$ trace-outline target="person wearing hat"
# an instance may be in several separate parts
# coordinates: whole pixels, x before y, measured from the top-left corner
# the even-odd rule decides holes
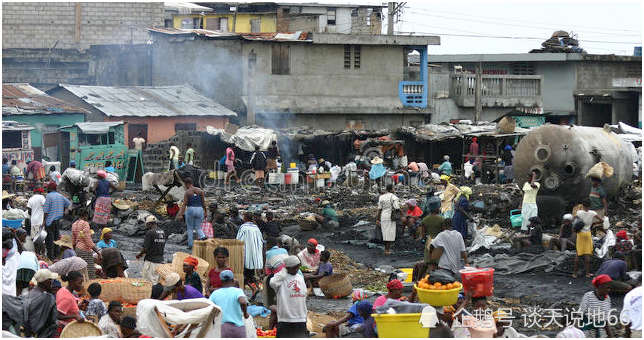
[[[89,214],[86,208],[80,208],[78,212],[78,218],[72,225],[72,245],[74,245],[76,254],[84,260],[85,260],[87,264],[88,276],[90,280],[96,278],[96,272],[95,270],[93,252],[100,256],[100,251],[93,241],[91,235],[94,233],[89,224],[88,219]]]
[[[196,271],[197,266],[198,264],[198,260],[192,256],[188,256],[183,262],[183,271],[185,274],[185,284],[191,286],[203,294],[203,287],[200,275]]]
[[[95,207],[93,219],[93,222],[102,225],[106,225],[109,221],[112,204],[110,193],[110,189],[117,190],[117,186],[107,180],[107,172],[104,170],[97,170],[98,181],[93,184],[92,190],[96,195]]]
[[[2,210],[6,210],[13,209],[15,208],[15,204],[13,200],[13,197],[15,197],[15,194],[9,194],[8,190],[3,190],[2,197]]]
[[[613,254],[613,258],[604,260],[601,264],[595,275],[597,276],[605,274],[611,277],[612,281],[610,285],[611,292],[615,292],[624,293],[629,291],[633,288],[625,282],[631,279],[627,273],[628,269],[624,254],[618,251]]]
[[[30,326],[25,328],[25,337],[52,338],[56,336],[58,316],[58,312],[56,304],[55,292],[53,288],[53,281],[59,279],[58,275],[49,271],[48,269],[40,269],[34,274],[33,278],[37,283],[34,288],[30,290],[26,297],[29,302],[28,320],[25,322]]]
[[[318,243],[316,239],[312,238],[307,241],[307,247],[296,255],[298,256],[303,266],[305,266],[310,270],[316,271],[320,262],[321,255],[320,250],[317,249]]]
[[[454,210],[454,214],[452,218],[453,229],[459,231],[462,236],[464,241],[466,241],[468,237],[468,229],[467,220],[473,220],[473,218],[469,212],[469,199],[472,193],[472,189],[466,186],[461,186],[459,192],[455,197]]]
[[[203,294],[193,287],[189,285],[184,285],[179,275],[179,274],[173,272],[166,276],[165,279],[164,293],[162,295],[160,299],[163,300],[169,295],[171,295],[171,298],[181,301],[182,300],[188,299],[205,298]]]
[[[277,311],[277,331],[276,338],[302,338],[309,337],[309,332],[306,325],[307,319],[307,308],[306,303],[307,291],[303,275],[298,274],[300,263],[300,259],[296,256],[292,255],[283,260],[286,267],[279,272],[271,279],[269,284],[277,293],[277,303],[276,307]]]
[[[338,216],[336,211],[331,204],[330,200],[323,200],[320,205],[323,209],[321,215],[317,214],[315,216],[317,222],[321,224],[325,228],[330,229],[334,229],[339,227],[339,223]]]
[[[249,287],[253,290],[252,301],[256,297],[259,292],[257,288],[256,270],[260,270],[264,268],[263,250],[264,242],[262,233],[258,226],[253,221],[253,213],[247,210],[244,214],[244,222],[239,228],[236,238],[238,240],[244,241],[244,285]]]
[[[454,199],[460,192],[459,188],[450,182],[450,177],[446,175],[441,175],[440,178],[441,183],[444,187],[439,197],[441,200],[440,214],[445,218],[452,218],[454,214]]]
[[[516,253],[520,252],[522,246],[530,246],[532,245],[542,247],[542,232],[541,221],[539,217],[535,216],[531,218],[530,217],[529,234],[520,234],[516,235],[513,241],[514,248]]]
[[[230,270],[224,270],[219,274],[222,286],[210,295],[209,300],[221,308],[222,312],[221,338],[246,338],[246,333],[243,320],[250,317],[247,311],[248,301],[243,290],[235,286],[234,273]]]
[[[136,319],[129,314],[121,319],[121,321],[119,325],[122,336],[122,338],[139,338],[143,335],[137,330],[136,325]]]
[[[370,336],[365,336],[364,332],[369,329],[365,325],[365,320],[370,318],[373,308],[372,303],[366,300],[362,300],[355,301],[342,318],[329,322],[324,326],[323,331],[327,337],[345,337],[350,334],[354,333],[363,332],[363,337],[372,337]]]
[[[100,249],[108,248],[110,247],[114,248],[118,248],[118,246],[117,242],[113,239],[112,238],[112,234],[113,230],[110,228],[102,228],[100,240],[96,246]]]
[[[34,189],[34,195],[28,200],[27,205],[27,210],[30,216],[30,221],[31,227],[30,234],[33,241],[37,236],[40,232],[43,227],[44,215],[43,209],[46,200],[44,195],[44,189],[40,186],[36,186]],[[40,243],[35,245],[38,253],[42,253],[42,248]]]
[[[504,169],[505,183],[509,183],[513,182],[514,178],[513,161],[512,148],[509,144],[504,147],[504,151],[502,155],[502,160],[504,163]]]
[[[142,271],[142,277],[147,280],[151,281],[153,285],[157,283],[159,279],[159,275],[156,271],[156,268],[164,262],[164,251],[166,239],[164,231],[157,227],[157,220],[155,216],[149,215],[146,219],[146,226],[148,229],[144,237],[143,248],[139,254],[135,256],[138,259],[145,255]]]
[[[591,281],[595,289],[584,294],[577,310],[583,313],[586,321],[582,328],[587,338],[598,338],[615,337],[607,321],[611,312],[612,302],[609,294],[612,280],[610,276],[604,274],[596,277]],[[603,320],[603,327],[602,324],[601,320]]]
[[[403,292],[403,285],[401,281],[397,279],[393,279],[388,282],[386,286],[388,291],[386,295],[382,295],[375,300],[373,304],[373,310],[375,311],[377,307],[384,305],[386,303],[387,299],[391,299],[400,300],[404,299]]]
[[[563,217],[563,222],[560,228],[558,236],[558,240],[552,240],[551,244],[553,247],[559,243],[559,250],[563,252],[569,248],[573,248],[574,250],[575,245],[575,241],[573,237],[574,231],[572,222],[573,222],[573,214],[565,214]]]
[[[386,169],[383,164],[383,159],[378,156],[376,156],[371,160],[371,164],[372,164],[371,168],[369,171],[369,179],[373,181],[378,179],[382,177],[386,174]]]
[[[450,158],[448,155],[444,155],[443,158],[444,162],[438,167],[439,174],[449,176],[451,176],[452,170],[452,165],[450,162]]]
[[[62,235],[59,240],[54,241],[54,244],[61,247],[61,252],[62,256],[61,259],[66,259],[72,257],[76,257],[77,255],[73,248],[72,237],[71,235]]]
[[[418,208],[417,200],[412,198],[406,201],[405,205],[407,208],[404,214],[401,218],[403,228],[408,228],[410,231],[410,235],[415,239],[420,239],[420,235],[417,235],[418,227],[418,223],[423,213],[419,206]]]
[[[102,268],[103,274],[109,278],[121,277],[125,277],[125,271],[128,267],[127,263],[124,258],[121,252],[118,248],[112,247],[108,247],[100,250],[100,264]]]
[[[536,201],[536,197],[538,192],[540,188],[540,183],[535,180],[537,175],[535,171],[531,171],[527,177],[527,181],[523,184],[522,190],[524,193],[523,197],[522,202],[519,207],[521,210],[522,218],[522,222],[521,231],[527,231],[529,223],[530,218],[538,215],[538,209]]]
[[[383,242],[385,246],[385,255],[391,254],[390,248],[390,244],[396,240],[397,221],[393,215],[396,214],[400,214],[400,208],[399,198],[394,193],[394,187],[391,183],[386,186],[387,192],[380,196],[378,200],[378,211],[376,223],[381,229]]]
[[[43,208],[45,228],[47,235],[45,242],[47,250],[47,257],[51,259],[57,258],[60,250],[55,246],[54,241],[60,239],[60,220],[63,216],[66,210],[71,206],[71,202],[65,197],[57,191],[57,185],[53,182],[48,182],[47,189],[48,193]]]

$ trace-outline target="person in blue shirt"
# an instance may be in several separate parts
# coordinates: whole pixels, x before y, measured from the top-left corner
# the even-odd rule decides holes
[[[444,158],[444,162],[440,165],[438,169],[440,174],[444,174],[445,175],[450,176],[452,172],[452,165],[449,160],[450,159],[448,155],[444,155],[443,160]]]
[[[322,277],[329,276],[333,274],[333,265],[329,262],[330,258],[330,252],[325,250],[320,253],[320,262],[315,274],[308,274],[304,275],[306,283],[307,283],[307,287],[318,287],[318,282]]]
[[[363,332],[363,337],[373,337],[373,322],[365,322],[365,320],[369,319],[373,307],[370,301],[365,300],[361,300],[355,302],[349,309],[343,317],[337,320],[327,323],[323,330],[327,335],[327,337],[344,337],[352,333]]]
[[[222,283],[222,287],[213,292],[209,297],[210,301],[221,308],[222,314],[221,338],[246,338],[246,333],[243,320],[250,317],[247,311],[248,301],[242,289],[235,287],[234,273],[229,270],[225,270],[220,273],[220,279]]]
[[[117,242],[116,241],[112,239],[112,229],[110,228],[103,228],[101,234],[100,241],[95,245],[100,249],[112,247],[113,248],[118,248]]]
[[[5,175],[9,175],[10,171],[10,167],[8,163],[8,159],[7,158],[3,158],[2,169],[2,174]]]
[[[105,166],[104,170],[110,172],[115,172],[115,168],[112,166],[112,162],[108,160],[108,161],[105,162]]]

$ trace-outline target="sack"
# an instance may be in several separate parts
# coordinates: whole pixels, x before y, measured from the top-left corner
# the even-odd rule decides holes
[[[445,284],[452,283],[456,281],[454,277],[449,271],[442,269],[436,269],[430,273],[428,281],[431,285],[432,284],[436,282],[440,282],[441,284]]]
[[[608,177],[612,177],[613,173],[614,175],[614,170],[611,166],[604,162],[601,162],[596,164],[589,170],[585,176],[586,178],[591,177],[597,178],[601,179],[603,176]]]
[[[204,220],[203,219],[201,226],[202,230],[207,238],[210,239],[210,238],[214,238],[213,226],[212,226],[211,222]]]
[[[390,217],[391,221],[400,221],[402,217],[402,213],[400,209],[394,209],[393,202],[393,198],[390,198],[390,203],[392,210],[391,215]]]

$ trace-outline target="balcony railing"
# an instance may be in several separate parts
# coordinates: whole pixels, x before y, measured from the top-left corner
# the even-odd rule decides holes
[[[426,108],[427,106],[427,84],[421,81],[404,81],[399,83],[399,95],[400,99],[404,106]]]
[[[542,106],[542,84],[543,76],[535,75],[483,75],[481,93],[481,99],[483,107],[508,107],[523,106],[527,107],[538,106]],[[460,106],[469,107],[475,107],[476,87],[476,75],[470,74],[454,74],[452,78],[451,91],[453,100]]]

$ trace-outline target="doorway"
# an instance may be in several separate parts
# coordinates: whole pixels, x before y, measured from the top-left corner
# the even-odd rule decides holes
[[[148,139],[148,125],[146,124],[128,124],[128,140],[129,138],[128,145],[129,149],[134,149],[134,144],[132,141],[138,134],[140,132],[142,136],[143,139],[145,139],[147,145]]]

